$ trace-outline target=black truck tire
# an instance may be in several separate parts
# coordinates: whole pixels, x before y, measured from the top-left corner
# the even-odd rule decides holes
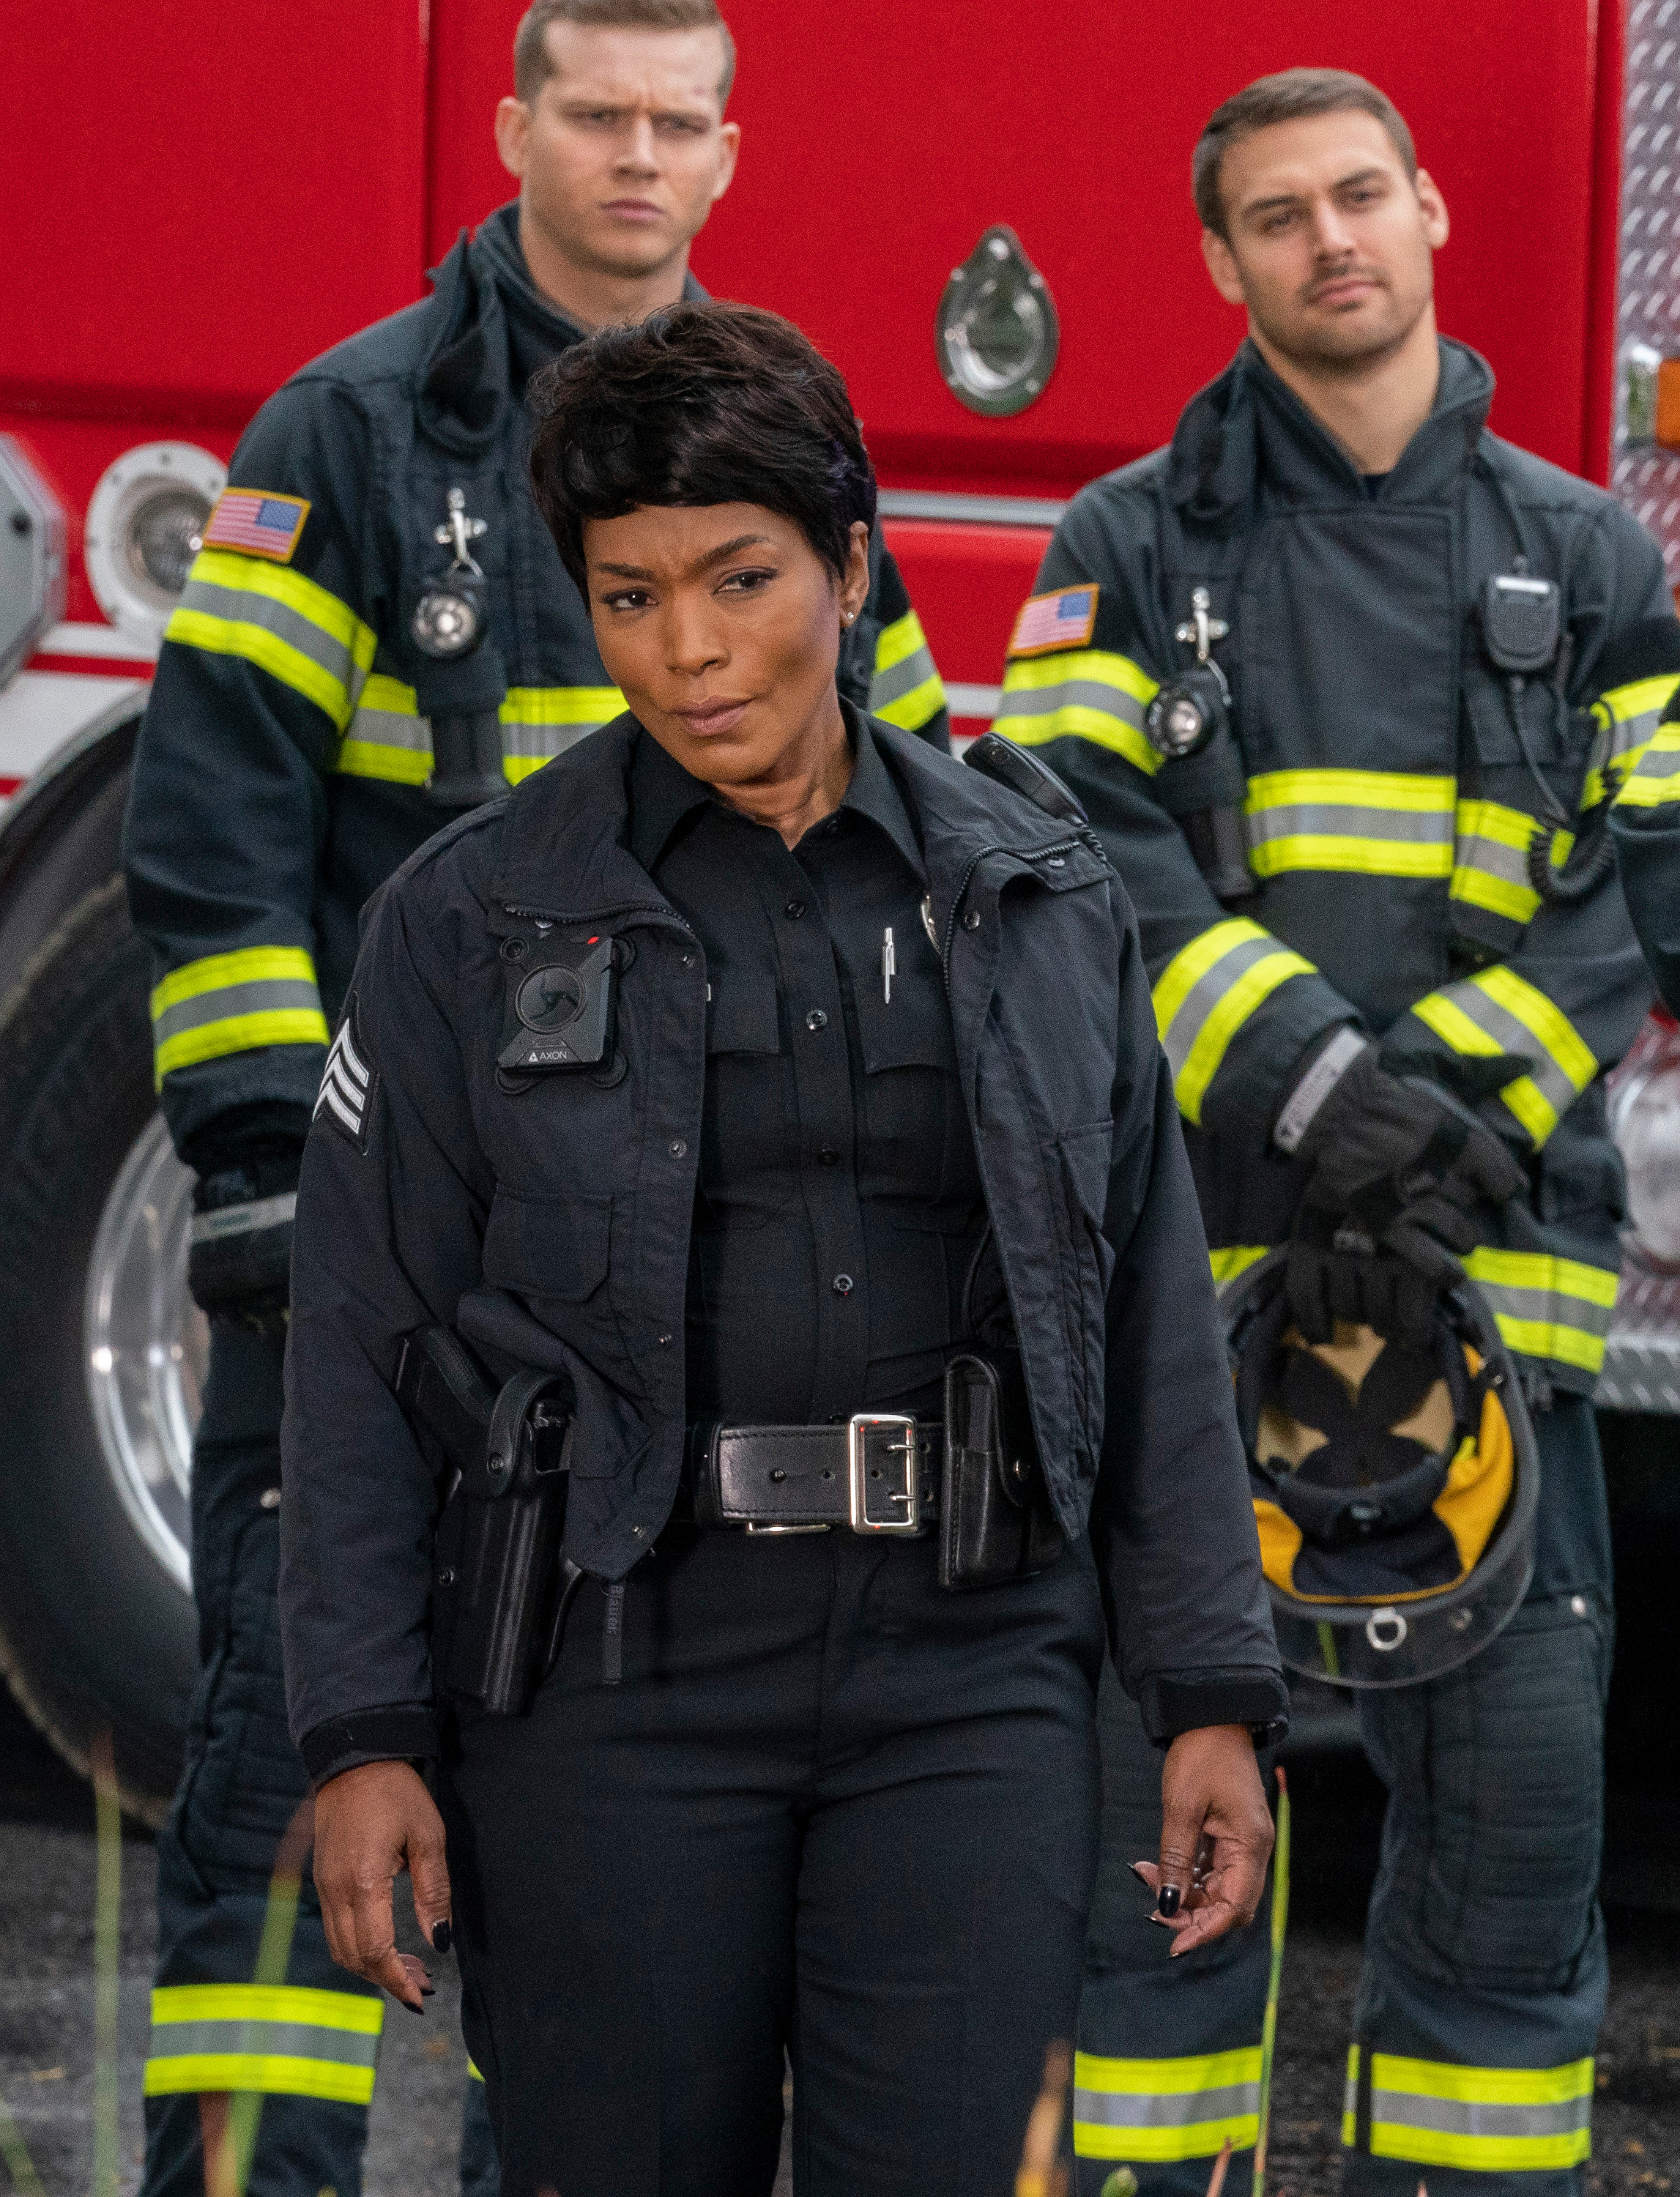
[[[197,1656],[195,1619],[178,1556],[173,1571],[142,1533],[97,1417],[88,1340],[90,1267],[114,1186],[142,1139],[157,1155],[150,1180],[161,1182],[175,1163],[161,1145],[153,1088],[147,949],[130,928],[122,878],[113,876],[85,892],[36,949],[0,1008],[0,1665],[24,1708],[63,1754],[85,1774],[91,1741],[110,1730],[124,1805],[149,1823],[161,1822],[177,1780]],[[190,1307],[181,1311],[176,1357],[192,1343]]]

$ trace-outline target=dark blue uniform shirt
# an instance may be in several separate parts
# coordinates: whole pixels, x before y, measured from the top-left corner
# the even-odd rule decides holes
[[[941,1368],[952,1346],[969,1336],[965,1283],[985,1228],[984,1193],[959,1084],[940,965],[920,911],[927,884],[920,848],[904,803],[863,723],[850,786],[840,807],[790,850],[777,831],[733,811],[643,732],[630,772],[630,849],[702,941],[710,983],[702,1140],[686,1294],[686,1382],[691,1417],[735,1423],[821,1423],[869,1407],[940,1415]]]

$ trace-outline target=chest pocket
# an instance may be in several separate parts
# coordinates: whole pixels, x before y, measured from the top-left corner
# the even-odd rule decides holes
[[[482,1261],[487,1281],[522,1295],[566,1302],[582,1302],[594,1296],[609,1271],[612,1202],[611,1196],[542,1197],[523,1195],[497,1185],[485,1233]]]
[[[889,1003],[877,983],[857,988],[852,1000],[864,1073],[859,1135],[858,1171],[860,1191],[866,1197],[892,1201],[890,1217],[901,1226],[959,1233],[983,1199],[959,1078],[950,1014],[941,983],[933,973],[912,970],[894,979]]]
[[[703,1234],[719,1228],[761,1226],[797,1199],[797,1145],[775,981],[768,972],[733,971],[715,969],[707,1017],[705,1088],[695,1226]]]

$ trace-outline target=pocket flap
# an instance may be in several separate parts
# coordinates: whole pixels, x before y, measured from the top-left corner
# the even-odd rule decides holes
[[[781,1051],[777,993],[773,980],[768,976],[726,971],[714,976],[708,1011],[706,1046],[708,1054],[725,1053],[773,1056]]]
[[[547,1198],[523,1196],[498,1184],[486,1229],[483,1254],[484,1275],[490,1283],[530,1295],[578,1302],[592,1295],[608,1273],[612,1197],[571,1196]]]
[[[949,1007],[938,978],[930,972],[914,971],[893,979],[891,1001],[884,1000],[880,979],[858,986],[854,1003],[866,1071],[871,1074],[901,1067],[932,1067],[956,1074],[957,1065]]]

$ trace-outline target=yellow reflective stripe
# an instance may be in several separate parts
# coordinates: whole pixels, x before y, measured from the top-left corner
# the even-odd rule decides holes
[[[913,732],[930,722],[947,704],[946,692],[937,670],[897,699],[878,704],[872,699],[872,714],[902,729]]]
[[[510,784],[516,784],[625,710],[624,699],[617,688],[576,687],[510,687],[499,710],[503,730],[503,771]]]
[[[1261,877],[1306,870],[1429,878],[1450,876],[1452,867],[1454,780],[1402,773],[1299,768],[1262,774],[1250,780],[1245,801],[1252,868]]]
[[[1267,1255],[1268,1246],[1233,1246],[1210,1249],[1209,1256],[1212,1278],[1217,1289],[1223,1289]]]
[[[1370,2155],[1475,2171],[1538,2171],[1576,2164],[1590,2157],[1594,2061],[1589,2058],[1549,2069],[1474,2067],[1378,2054],[1371,2055]]]
[[[340,732],[346,727],[375,652],[376,636],[346,606],[324,588],[288,567],[223,551],[202,551],[195,559],[182,598],[165,627],[165,641],[248,660],[320,707]]]
[[[485,2077],[469,2055],[468,2064],[468,2072],[469,2079],[483,2082]]]
[[[314,1987],[240,1983],[158,1986],[151,1993],[151,2019],[154,2027],[177,2022],[213,2020],[290,2021],[373,2035],[381,2034],[384,2019],[384,2001],[373,1994],[336,1991]]]
[[[1499,1098],[1529,1134],[1537,1148],[1544,1143],[1563,1113],[1596,1074],[1597,1061],[1567,1017],[1547,995],[1506,966],[1498,965],[1415,1003],[1411,1012],[1457,1052],[1485,1058],[1501,1054],[1530,1062],[1532,1072],[1505,1087]]]
[[[1272,993],[1292,976],[1313,973],[1313,965],[1248,919],[1228,919],[1193,938],[1167,965],[1152,992],[1158,1030],[1173,1072],[1174,1093],[1182,1114],[1198,1123],[1207,1090],[1237,1030]]]
[[[204,1060],[266,1046],[287,1044],[327,1045],[328,1035],[310,955],[300,948],[254,948],[202,958],[169,973],[151,994],[155,1076],[159,1087],[165,1074]]]
[[[1079,737],[1121,755],[1147,775],[1154,776],[1162,760],[1143,733],[1144,714],[1159,684],[1131,659],[1113,651],[1082,650],[1011,662],[1005,670],[1000,710],[992,729],[1021,745],[1041,745],[1063,737]]]
[[[873,667],[877,674],[886,671],[927,646],[925,634],[913,607],[898,619],[883,628],[878,639]]]
[[[375,2084],[375,2068],[288,2055],[229,2053],[194,2055],[148,2059],[144,2071],[143,2092],[146,2096],[219,2091],[300,2096],[354,2104],[370,2103]]]
[[[1680,681],[1680,675],[1663,674],[1608,690],[1593,707],[1598,724],[1580,798],[1582,811],[1593,807],[1635,771],[1660,727],[1662,716]]]
[[[1075,2055],[1073,2130],[1075,2156],[1159,2163],[1216,2155],[1227,2138],[1237,2150],[1252,2147],[1257,2140],[1262,2049],[1254,2046],[1214,2055],[1167,2059],[1127,2060],[1080,2052]]]
[[[429,720],[419,715],[416,689],[387,675],[374,673],[365,681],[357,707],[337,751],[333,767],[339,774],[414,785],[423,785],[431,775],[433,762]]]
[[[947,705],[945,691],[918,616],[912,608],[883,630],[878,638],[868,705],[870,713],[907,731],[917,731]]]
[[[1527,924],[1539,906],[1539,896],[1528,880],[1526,854],[1538,820],[1527,813],[1486,799],[1467,799],[1457,803],[1456,844],[1451,897],[1480,907],[1520,924]],[[1550,858],[1554,868],[1566,864],[1575,843],[1573,833],[1552,831]]]
[[[1559,1362],[1596,1377],[1601,1371],[1619,1287],[1618,1272],[1545,1253],[1522,1252],[1484,1246],[1474,1249],[1464,1261],[1467,1275],[1484,1290],[1505,1344],[1521,1355]]]
[[[1641,756],[1635,769],[1616,797],[1617,807],[1650,808],[1680,800],[1680,724],[1661,725]]]

